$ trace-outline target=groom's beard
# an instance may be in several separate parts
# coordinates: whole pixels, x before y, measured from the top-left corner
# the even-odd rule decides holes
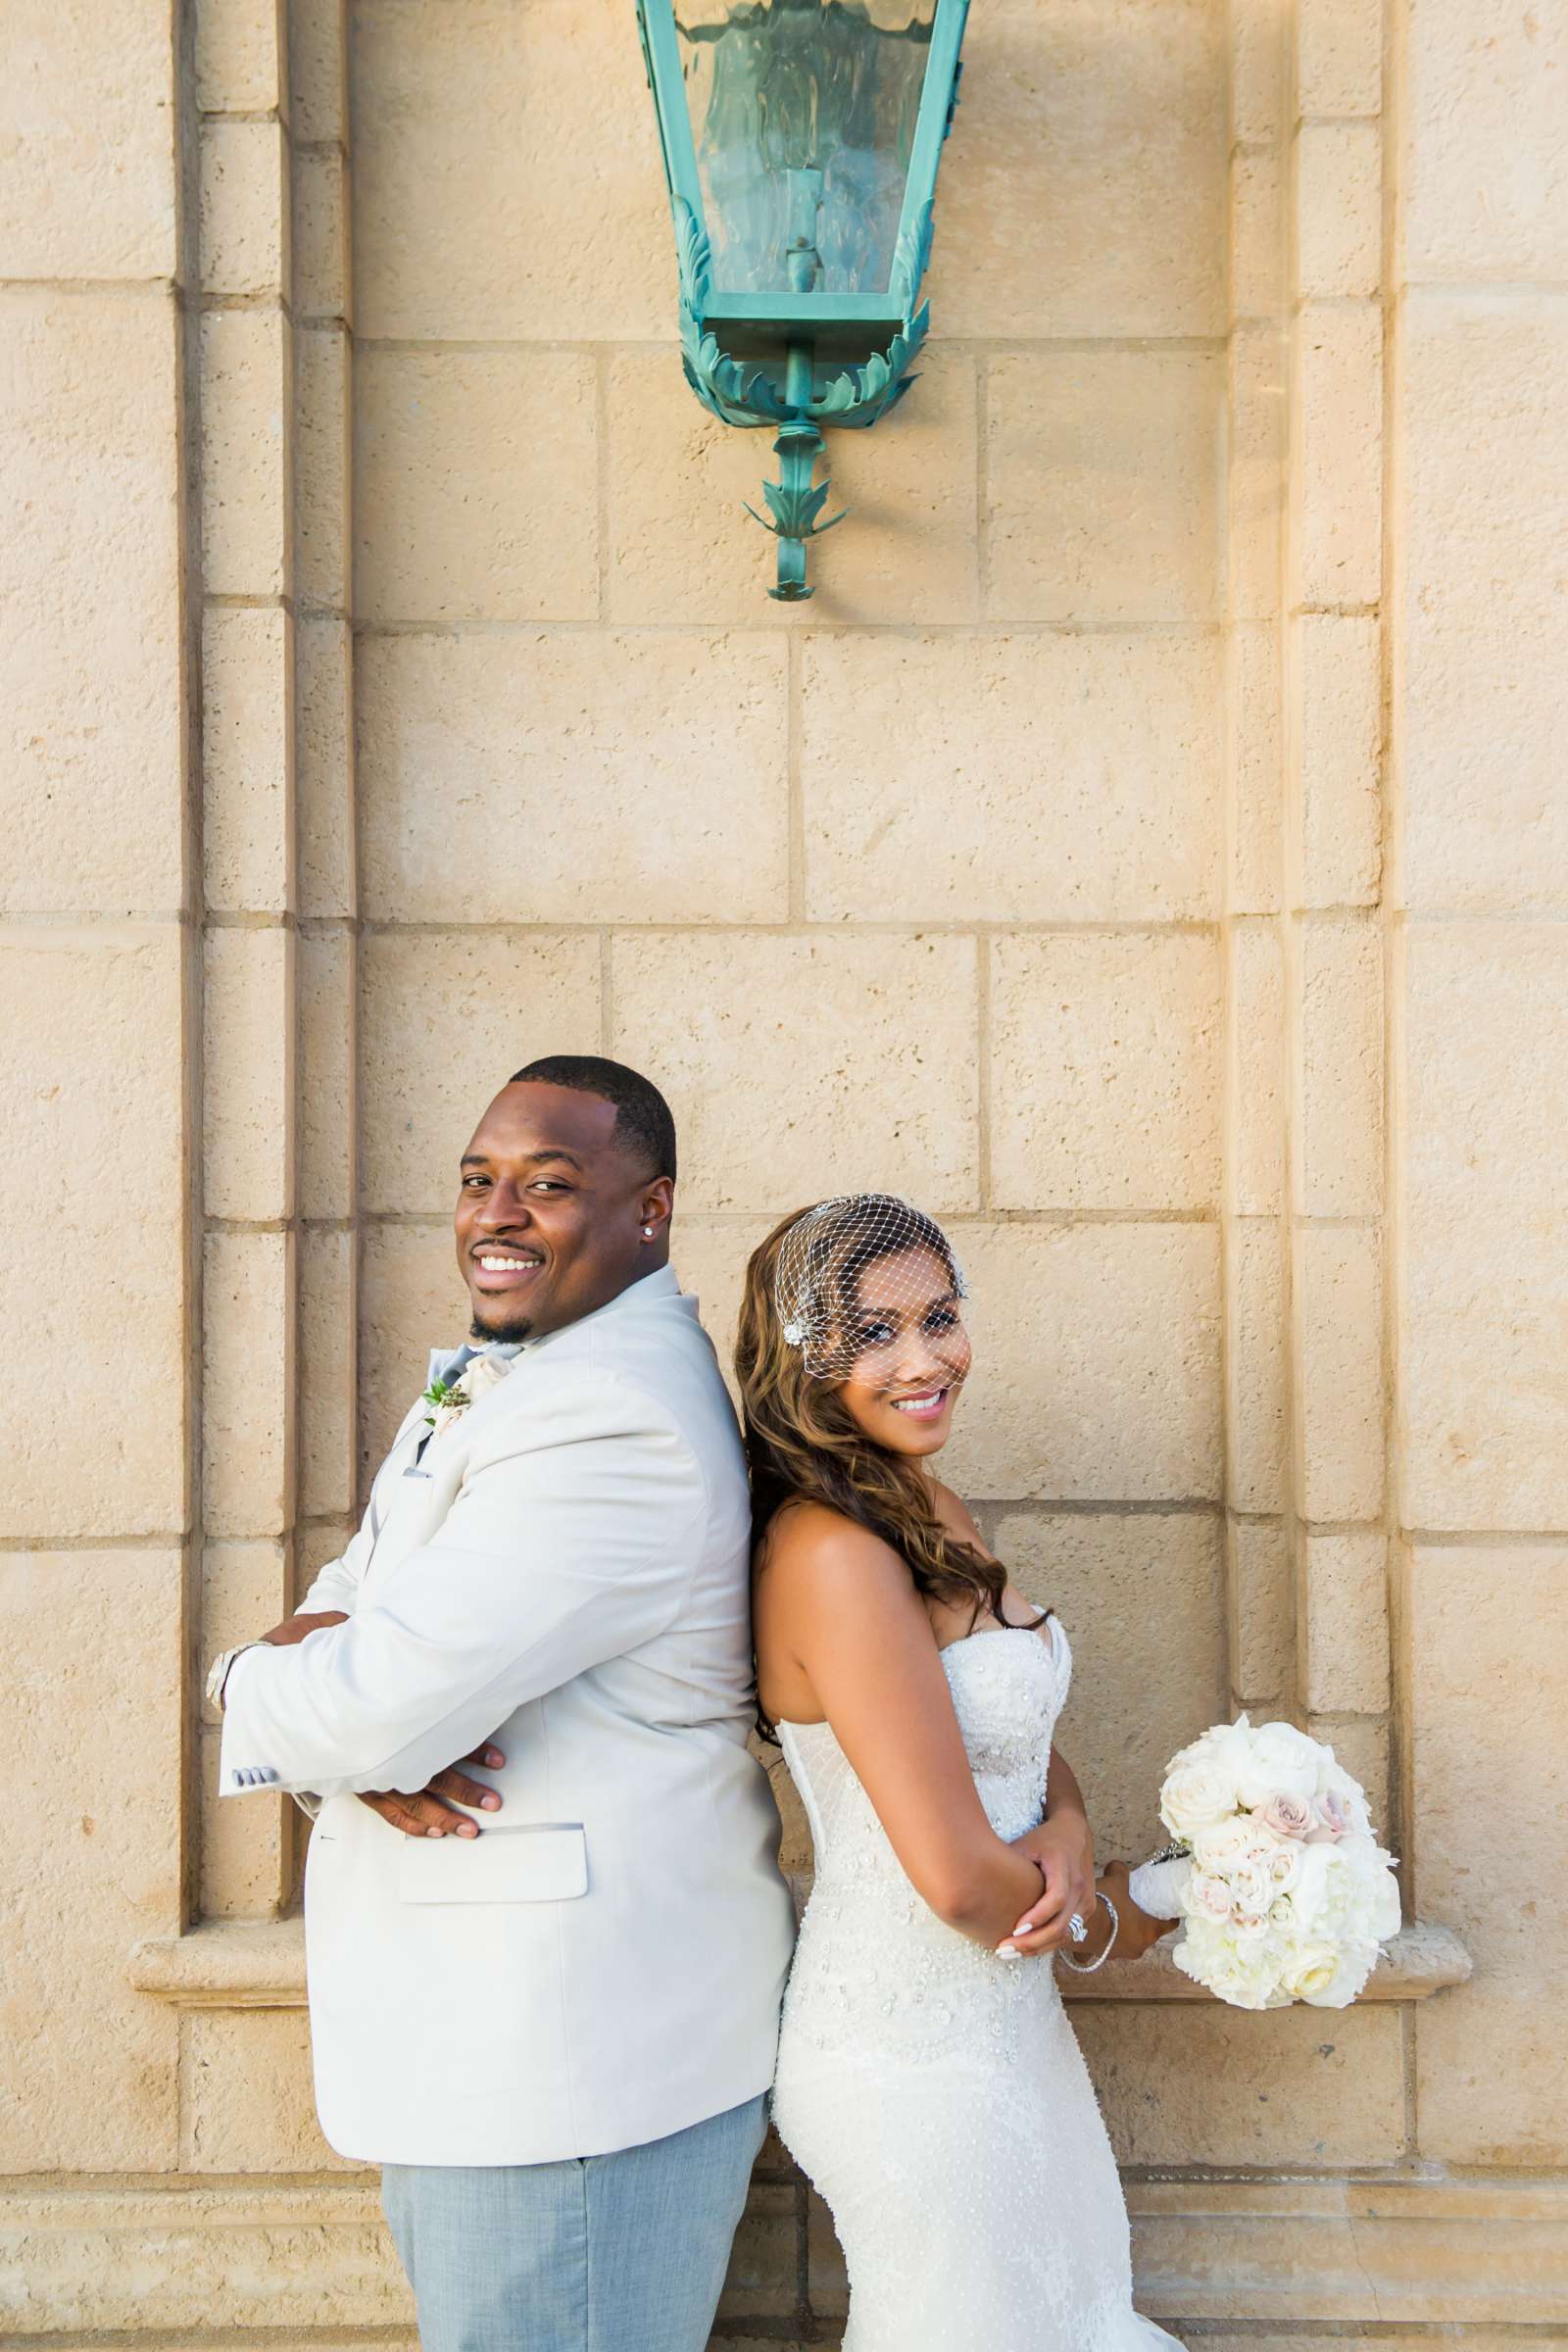
[[[471,1342],[483,1344],[497,1342],[519,1342],[525,1340],[532,1331],[532,1317],[524,1316],[510,1320],[506,1318],[485,1319],[475,1315],[470,1325],[468,1337]]]

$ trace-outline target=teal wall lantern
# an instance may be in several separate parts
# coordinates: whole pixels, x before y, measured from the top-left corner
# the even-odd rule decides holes
[[[904,396],[929,320],[918,294],[929,253],[937,168],[956,101],[967,0],[636,0],[645,61],[655,101],[677,241],[683,368],[697,397],[727,424],[773,430],[781,479],[762,485],[768,515],[755,515],[778,540],[776,599],[798,601],[813,594],[806,578],[807,543],[844,517],[820,521],[830,485],[811,480],[824,425],[869,427]]]

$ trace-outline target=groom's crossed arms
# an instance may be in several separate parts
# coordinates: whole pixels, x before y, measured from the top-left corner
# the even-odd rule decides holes
[[[422,1792],[457,1760],[477,1761],[492,1733],[518,1707],[655,1638],[675,1620],[701,1547],[707,1491],[685,1441],[656,1400],[622,1378],[601,1375],[559,1386],[528,1382],[526,1410],[496,1416],[435,1536],[378,1578],[373,1601],[338,1619],[333,1611],[292,1621],[234,1659],[225,1684],[220,1788],[225,1795],[258,1786],[320,1797],[375,1791]]]

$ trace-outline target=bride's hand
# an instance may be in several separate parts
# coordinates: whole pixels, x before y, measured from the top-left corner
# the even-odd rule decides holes
[[[1045,1882],[1041,1896],[1019,1922],[1007,1942],[1025,1956],[1052,1951],[1071,1943],[1068,1922],[1076,1914],[1088,1924],[1096,1907],[1093,1839],[1088,1821],[1080,1811],[1063,1809],[1015,1841],[1015,1848],[1041,1868]]]

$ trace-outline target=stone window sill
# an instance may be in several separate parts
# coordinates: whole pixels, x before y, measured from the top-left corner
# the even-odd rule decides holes
[[[130,1953],[127,1974],[136,1989],[185,2008],[289,2008],[306,2004],[303,1920],[297,1916],[268,1922],[209,1922],[180,1935],[142,1941]],[[1403,2002],[1420,2000],[1470,1977],[1472,1961],[1451,1930],[1419,1920],[1406,1926],[1388,1948],[1361,1999]],[[1163,1945],[1141,1961],[1109,1964],[1086,1979],[1060,1971],[1061,1990],[1070,1999],[1143,2002],[1206,2001],[1213,1997],[1180,1973]]]

